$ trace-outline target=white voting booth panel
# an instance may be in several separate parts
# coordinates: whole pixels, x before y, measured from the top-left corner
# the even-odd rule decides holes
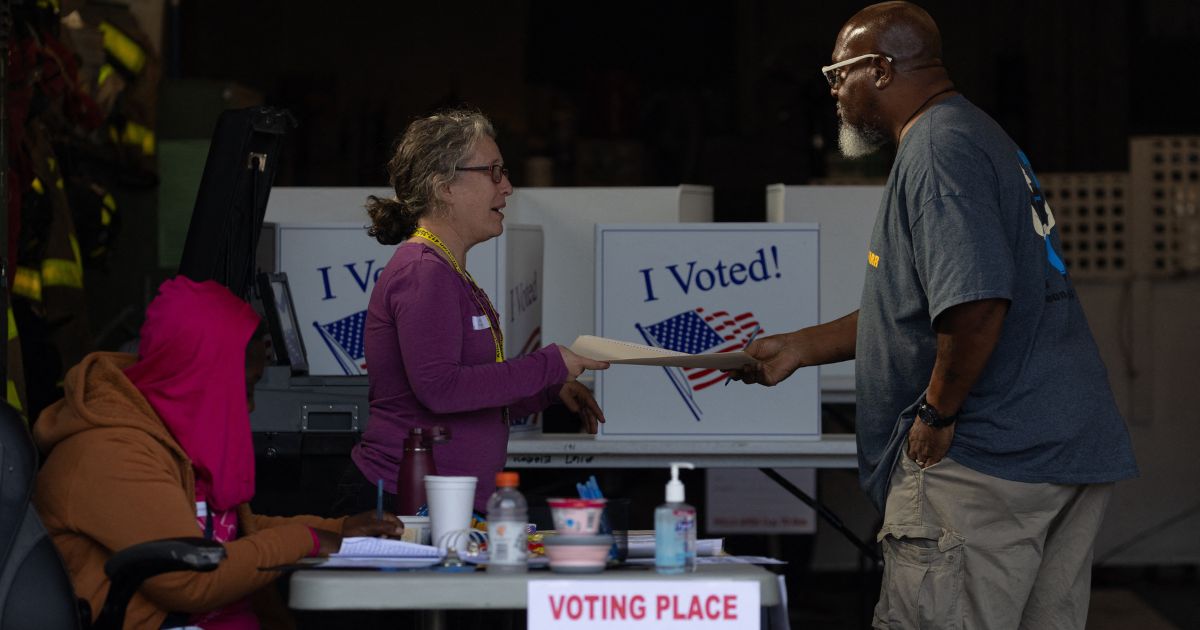
[[[543,308],[543,339],[569,345],[580,334],[595,334],[594,311],[595,289],[595,225],[599,223],[655,223],[710,222],[713,218],[712,188],[707,186],[682,185],[677,187],[591,188],[519,188],[507,201],[506,214],[511,221],[543,227],[545,239],[545,292],[548,297]]]
[[[367,235],[365,226],[370,222],[363,207],[368,194],[387,195],[388,189],[360,188],[319,188],[273,188],[259,249],[259,266],[263,271],[286,272],[312,375],[364,375],[367,371],[362,337],[370,294],[379,275],[395,251],[395,245],[382,245]],[[507,224],[502,235],[473,247],[468,255],[467,268],[482,289],[488,293],[501,316],[506,355],[517,356],[541,346],[542,270],[542,233],[540,227]],[[540,431],[539,417],[514,422],[513,432]]]
[[[767,221],[774,223],[815,222],[820,224],[821,244],[820,263],[820,323],[829,322],[859,309],[867,261],[867,253],[874,222],[883,198],[883,186],[789,186],[774,184],[766,188]],[[854,361],[820,367],[821,390],[827,394],[853,395],[854,389]]]
[[[766,336],[818,323],[819,234],[816,224],[767,225],[760,223],[703,224],[601,225],[596,227],[596,335],[690,353],[718,352],[741,349],[757,331]],[[773,389],[736,383],[726,386],[724,374],[710,370],[617,365],[596,373],[596,394],[608,422],[601,427],[601,438],[642,439],[658,436],[674,439],[719,439],[820,438],[818,372],[814,369],[802,369]]]

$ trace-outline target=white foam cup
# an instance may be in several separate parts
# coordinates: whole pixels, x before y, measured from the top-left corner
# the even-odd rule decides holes
[[[473,509],[477,478],[472,476],[444,476],[426,475],[424,480],[430,519],[432,545],[439,545],[445,533],[469,528]]]

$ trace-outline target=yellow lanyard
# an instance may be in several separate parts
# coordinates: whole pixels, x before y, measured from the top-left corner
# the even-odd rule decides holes
[[[495,346],[495,359],[497,363],[504,361],[503,336],[499,328],[499,322],[492,319],[494,308],[485,292],[484,299],[488,301],[486,308],[480,301],[478,295],[481,291],[469,273],[463,269],[443,241],[432,232],[423,227],[419,227],[415,230],[414,235],[429,241],[443,252],[456,272],[467,281],[473,289],[472,297],[483,312],[489,323],[489,327]]]

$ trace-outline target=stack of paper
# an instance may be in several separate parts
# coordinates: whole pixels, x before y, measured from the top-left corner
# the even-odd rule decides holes
[[[655,554],[655,542],[653,533],[638,533],[630,532],[628,558],[652,558]],[[697,539],[697,556],[713,556],[721,554],[723,550],[723,537],[714,539]]]
[[[340,551],[332,555],[320,566],[325,567],[391,568],[416,568],[428,566],[440,561],[443,553],[436,547],[399,540],[369,537],[350,537],[343,539]]]

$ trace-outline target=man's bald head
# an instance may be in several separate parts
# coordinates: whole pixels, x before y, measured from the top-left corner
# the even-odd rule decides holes
[[[844,26],[839,34],[834,55],[841,58],[874,52],[886,54],[896,62],[912,60],[940,60],[942,54],[940,33],[932,17],[923,9],[911,3],[902,1],[891,1],[868,6],[853,16]]]
[[[843,26],[835,43],[832,58],[836,71],[825,69],[832,95],[837,99],[840,123],[839,144],[845,156],[854,157],[873,151],[890,139],[898,144],[907,126],[938,98],[955,91],[943,64],[940,33],[931,16],[921,8],[908,2],[894,1],[872,5],[858,12]]]

